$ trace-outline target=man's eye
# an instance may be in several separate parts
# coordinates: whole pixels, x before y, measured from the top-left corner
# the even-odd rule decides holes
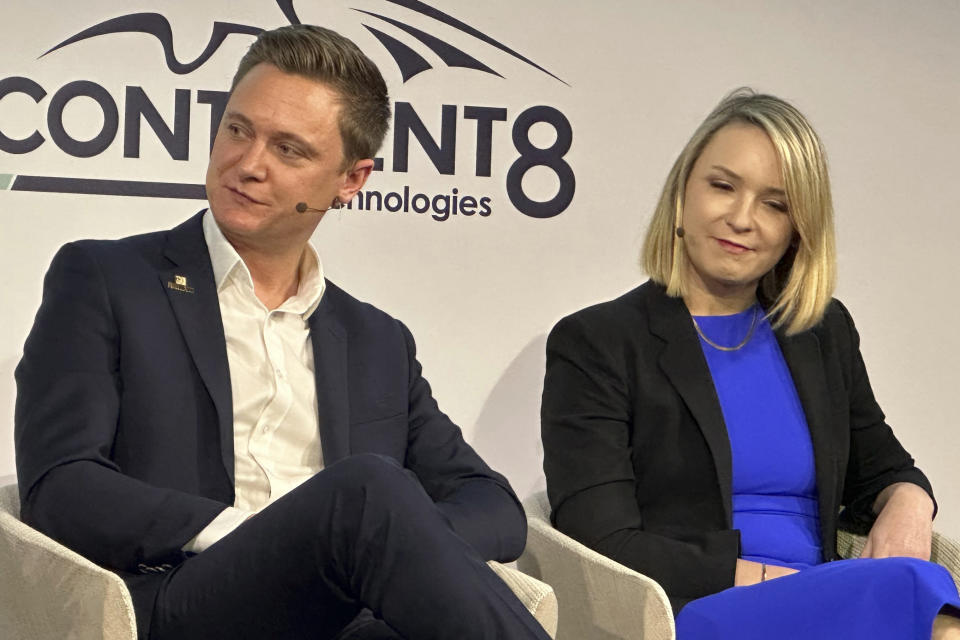
[[[292,146],[288,144],[279,144],[278,149],[281,154],[286,157],[296,157],[300,155],[299,150]]]

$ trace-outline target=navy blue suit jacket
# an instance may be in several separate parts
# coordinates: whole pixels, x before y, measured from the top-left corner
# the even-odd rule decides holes
[[[235,499],[232,400],[225,341],[213,273],[198,214],[174,229],[112,241],[82,241],[65,245],[54,259],[45,280],[43,299],[18,368],[15,425],[17,468],[24,521],[104,567],[120,573],[130,587],[140,628],[146,630],[164,565],[175,566],[186,558],[180,549]],[[309,320],[314,356],[321,443],[326,466],[355,453],[376,453],[396,459],[415,474],[455,530],[487,559],[512,560],[523,550],[526,529],[522,510],[506,479],[492,471],[464,441],[458,428],[438,408],[416,359],[413,339],[403,324],[328,282],[320,304]],[[177,276],[185,277],[188,289],[171,287]]]

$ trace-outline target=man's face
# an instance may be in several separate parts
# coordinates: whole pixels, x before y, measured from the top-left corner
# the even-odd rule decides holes
[[[237,85],[228,102],[212,150],[206,178],[207,197],[215,219],[227,238],[238,248],[252,248],[262,251],[279,251],[302,244],[312,234],[322,215],[312,212],[298,213],[295,208],[300,201],[319,209],[328,208],[335,197],[346,203],[364,183],[372,167],[372,160],[362,160],[342,171],[343,147],[338,125],[340,109],[336,92],[324,84],[302,76],[285,73],[271,64],[261,63],[253,68]]]

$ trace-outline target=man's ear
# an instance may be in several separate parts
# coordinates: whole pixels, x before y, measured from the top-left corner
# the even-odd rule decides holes
[[[374,163],[373,159],[363,159],[355,162],[344,174],[344,179],[339,192],[338,197],[343,204],[347,204],[353,197],[364,185],[373,169]]]

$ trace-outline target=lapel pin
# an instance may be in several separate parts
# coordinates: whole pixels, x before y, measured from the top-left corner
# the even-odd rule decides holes
[[[194,288],[188,285],[186,276],[180,275],[174,275],[174,282],[168,282],[167,284],[168,288],[186,293],[194,293]]]

